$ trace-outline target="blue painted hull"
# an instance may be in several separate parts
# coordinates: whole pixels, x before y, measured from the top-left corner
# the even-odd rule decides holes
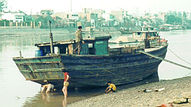
[[[117,85],[119,85],[131,83],[138,81],[140,81],[150,76],[158,71],[158,67],[161,62],[161,60],[159,60],[155,59],[143,54],[122,54],[124,55],[108,56],[83,56],[79,57],[67,56],[62,56],[62,61],[65,67],[65,71],[69,73],[71,77],[71,86],[77,87],[92,86],[105,86],[106,82],[110,80]],[[150,52],[151,54],[164,58],[166,54],[167,48],[168,47],[164,47],[159,50],[154,51]]]
[[[140,53],[124,54],[110,55],[99,56],[93,55],[64,55],[46,56],[31,58],[13,58],[20,71],[27,80],[30,80],[42,84],[46,84],[42,81],[46,80],[50,83],[54,84],[58,88],[63,87],[64,72],[69,72],[70,77],[70,87],[94,87],[105,86],[106,82],[110,80],[117,85],[132,83],[144,80],[155,73],[157,76],[158,67],[161,61]],[[148,52],[154,55],[164,58],[166,54],[167,50],[167,45],[161,48]],[[152,79],[157,81],[158,79]]]

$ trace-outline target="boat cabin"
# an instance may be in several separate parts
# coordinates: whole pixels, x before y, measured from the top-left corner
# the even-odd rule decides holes
[[[110,36],[98,36],[100,37],[89,38],[83,39],[84,43],[82,45],[80,55],[107,55],[108,53],[108,40],[112,37]],[[53,42],[53,48],[54,54],[67,54],[71,55],[73,54],[77,54],[77,47],[76,49],[77,44],[76,44],[75,40],[70,40],[66,41],[59,41]],[[40,44],[35,44],[35,46],[37,46],[39,50],[38,49],[35,55],[36,56],[45,56],[51,53],[50,47],[50,43],[38,43]]]
[[[138,32],[133,32],[133,38],[138,41],[142,41],[146,39],[153,39],[159,36],[160,35],[156,32],[158,31],[136,31]]]

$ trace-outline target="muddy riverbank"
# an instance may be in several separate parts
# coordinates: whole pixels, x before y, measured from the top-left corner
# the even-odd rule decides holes
[[[97,96],[93,97],[80,101],[70,104],[68,104],[68,107],[109,107],[113,106],[118,107],[155,107],[160,105],[163,104],[170,105],[168,104],[173,102],[177,103],[179,102],[183,102],[187,101],[183,98],[191,96],[191,85],[190,80],[191,82],[191,77],[185,77],[183,78],[171,80],[168,80],[152,83],[147,84],[139,86],[121,90],[116,92],[117,93],[104,94]],[[173,103],[174,107],[191,107],[191,103],[177,104],[175,104]],[[145,92],[143,91],[144,89],[149,90],[149,92]],[[157,92],[155,91],[158,89],[162,89]]]

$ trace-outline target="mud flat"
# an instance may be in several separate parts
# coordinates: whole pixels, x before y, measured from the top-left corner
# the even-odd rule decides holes
[[[170,104],[168,103],[172,103],[174,106],[175,107],[191,107],[191,99],[187,100],[190,102],[186,103],[186,102],[185,96],[187,98],[191,97],[191,77],[185,77],[183,78],[171,80],[164,80],[159,82],[151,83],[130,88],[126,89],[118,90],[117,92],[108,94],[104,94],[93,97],[70,104],[66,105],[69,107],[155,107],[164,104],[168,105],[168,107],[170,107]],[[184,103],[182,104],[176,104],[178,103]],[[144,91],[145,89],[145,93]]]

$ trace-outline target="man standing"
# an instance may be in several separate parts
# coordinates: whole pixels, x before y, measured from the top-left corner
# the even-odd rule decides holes
[[[69,85],[69,81],[68,83],[69,78],[69,74],[70,73],[66,72],[64,74],[64,84],[62,85],[64,85],[62,90],[65,97],[66,99],[67,97],[67,88]]]
[[[76,32],[76,38],[77,48],[75,49],[78,49],[78,55],[80,55],[81,47],[83,38],[82,37],[82,26],[78,26],[78,30]]]

